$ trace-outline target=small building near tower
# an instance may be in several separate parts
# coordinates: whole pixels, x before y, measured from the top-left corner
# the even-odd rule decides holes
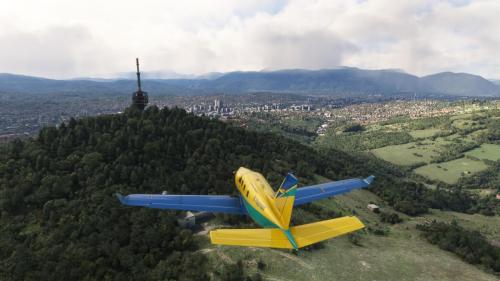
[[[195,212],[187,211],[185,217],[179,218],[177,221],[180,227],[185,228],[195,229],[198,225],[211,219],[214,217],[213,213],[209,212]]]
[[[368,204],[367,207],[369,210],[375,213],[379,213],[380,211],[380,207],[378,205],[374,204]]]

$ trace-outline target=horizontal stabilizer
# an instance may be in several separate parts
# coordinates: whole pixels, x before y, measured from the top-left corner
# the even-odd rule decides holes
[[[225,229],[215,230],[210,232],[210,237],[213,244],[261,247],[282,248],[294,249],[294,247],[281,229]],[[344,217],[307,224],[289,228],[290,232],[297,244],[299,248],[303,247],[331,238],[352,232],[364,228],[363,224],[358,218],[347,216]]]

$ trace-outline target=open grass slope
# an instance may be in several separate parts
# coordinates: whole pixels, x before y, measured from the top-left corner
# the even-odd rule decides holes
[[[475,149],[469,151],[464,154],[466,155],[475,157],[479,159],[484,159],[494,161],[500,160],[500,145],[492,144],[482,144],[481,146]]]
[[[451,143],[445,138],[437,138],[433,141],[428,139],[416,142],[412,142],[404,144],[387,146],[370,151],[377,157],[397,165],[404,166],[411,166],[421,162],[430,163],[433,157],[437,157],[442,150],[443,152],[443,145]]]
[[[372,153],[379,158],[397,165],[404,166],[408,166],[423,162],[427,163],[431,161],[432,157],[439,155],[436,150],[431,147],[427,146],[416,146],[414,142],[411,143],[396,145],[387,146],[372,150]]]
[[[346,236],[333,239],[324,242],[324,248],[310,251],[301,250],[297,256],[288,251],[271,249],[220,246],[209,245],[206,237],[199,237],[207,240],[206,247],[202,251],[206,253],[212,263],[244,261],[245,271],[250,272],[258,272],[267,280],[404,280],[468,280],[472,281],[487,280],[499,280],[495,276],[484,271],[480,268],[466,263],[454,255],[426,242],[415,228],[416,224],[425,220],[425,218],[410,218],[400,214],[406,221],[394,226],[380,223],[378,215],[372,213],[365,208],[369,202],[374,202],[382,205],[383,211],[393,210],[381,204],[380,199],[368,191],[361,190],[332,199],[319,201],[318,204],[336,212],[341,211],[346,215],[353,211],[369,227],[388,228],[390,233],[386,236],[379,236],[372,234],[365,230],[359,232],[362,246],[357,246],[351,243]],[[480,219],[462,218],[467,222],[466,226],[490,225],[499,222],[492,218],[477,215]],[[266,266],[264,270],[259,270],[256,265],[259,260],[265,262]],[[443,220],[458,216],[454,213],[450,215],[442,215]],[[441,219],[440,215],[433,214],[432,217]]]
[[[482,161],[478,161],[463,157],[458,159],[453,160],[446,162],[429,164],[418,168],[414,170],[415,173],[423,176],[428,178],[432,180],[438,180],[449,184],[453,184],[457,182],[461,176],[467,176],[487,169],[489,167]]]

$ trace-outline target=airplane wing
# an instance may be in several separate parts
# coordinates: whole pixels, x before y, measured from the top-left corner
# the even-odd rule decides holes
[[[219,229],[210,232],[210,237],[213,244],[247,246],[294,249],[292,245],[282,230],[276,229]],[[291,234],[294,238],[299,248],[303,247],[331,238],[352,232],[363,228],[365,226],[357,217],[348,216],[292,227],[290,229]]]
[[[178,210],[193,211],[199,211],[218,212],[236,214],[246,214],[246,210],[240,198],[226,195],[164,195],[142,194],[133,194],[125,196],[117,193],[116,195],[122,204],[130,206],[139,206],[152,208]]]
[[[375,176],[371,176],[365,179],[351,179],[325,183],[321,184],[303,187],[297,189],[295,197],[294,206],[297,206],[321,199],[330,197],[344,193],[346,193],[356,189],[364,188],[369,186],[373,180]]]

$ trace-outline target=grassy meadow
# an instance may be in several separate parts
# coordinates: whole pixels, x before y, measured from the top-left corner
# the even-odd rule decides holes
[[[487,161],[500,161],[500,144],[483,143],[482,135],[487,131],[487,114],[481,112],[461,114],[447,117],[448,121],[430,125],[426,128],[426,124],[418,120],[410,121],[403,123],[390,125],[392,129],[397,128],[408,133],[413,137],[413,141],[401,144],[384,146],[369,150],[372,154],[379,158],[399,166],[416,166],[414,172],[429,179],[451,184],[456,184],[461,177],[467,177],[487,169],[491,163]],[[456,151],[457,147],[464,146],[477,143],[479,146],[462,152]],[[383,130],[388,126],[372,126]],[[424,129],[410,129],[424,126]],[[456,132],[451,134],[451,129]]]
[[[390,207],[384,206],[379,198],[368,191],[360,190],[330,199],[317,202],[330,210],[341,211],[347,216],[354,211],[367,227],[375,227],[387,229],[389,234],[381,236],[371,233],[365,229],[359,232],[361,247],[350,242],[347,236],[330,239],[323,243],[324,248],[308,251],[303,249],[296,255],[288,250],[219,246],[209,244],[207,236],[203,235],[198,238],[205,240],[207,247],[202,250],[209,258],[212,263],[216,264],[222,261],[234,263],[242,259],[246,273],[260,273],[264,280],[399,280],[468,280],[472,281],[489,280],[499,280],[493,275],[488,273],[478,266],[468,264],[453,254],[440,249],[424,240],[415,228],[416,224],[429,219],[435,219],[448,221],[452,219],[463,221],[465,226],[477,227],[486,231],[490,237],[497,237],[500,232],[500,224],[497,217],[487,217],[480,215],[466,215],[450,212],[437,212],[425,217],[412,218],[399,214],[405,221],[399,224],[393,225],[381,223],[378,215],[367,210],[366,205],[373,202],[381,205],[383,211],[393,211]],[[259,270],[257,265],[260,260],[267,264],[263,270]]]
[[[430,163],[433,157],[437,157],[442,149],[442,145],[449,143],[441,138],[436,140],[426,140],[418,142],[414,142],[398,145],[391,145],[372,150],[371,152],[376,156],[384,160],[400,166],[411,166],[421,162]]]
[[[435,163],[419,167],[414,170],[415,173],[423,176],[428,178],[432,180],[438,180],[449,184],[453,184],[457,182],[461,176],[468,176],[473,174],[487,169],[488,167],[483,161],[473,160],[465,157],[445,162],[439,163]]]
[[[500,160],[500,145],[492,144],[482,144],[480,147],[476,148],[465,153],[465,155],[471,156],[480,159],[484,159],[494,161]]]

